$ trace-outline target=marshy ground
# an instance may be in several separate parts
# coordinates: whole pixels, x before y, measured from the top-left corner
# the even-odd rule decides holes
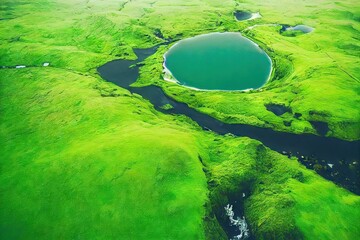
[[[139,95],[102,79],[96,69],[113,59],[129,59],[129,67],[136,62],[136,48],[148,48],[162,43],[154,54],[140,63],[140,77],[132,86],[158,85],[170,97],[227,123],[240,123],[297,134],[308,133],[321,135],[324,122],[328,128],[324,135],[346,140],[359,140],[359,43],[359,5],[354,1],[242,1],[154,0],[122,1],[68,0],[12,1],[4,0],[0,8],[0,66],[29,66],[24,68],[0,68],[0,152],[1,160],[0,183],[0,239],[229,239],[224,224],[226,217],[224,207],[245,195],[238,212],[245,215],[253,238],[258,239],[356,239],[359,235],[360,199],[358,195],[327,180],[300,164],[294,157],[276,152],[257,140],[205,131],[195,122],[183,115],[170,115],[156,110],[151,103]],[[248,92],[196,91],[163,80],[163,56],[176,41],[209,32],[239,32],[260,45],[273,60],[275,67],[270,81],[261,89]],[[316,30],[305,34],[295,30],[291,34],[281,31],[283,25],[307,25]],[[260,12],[262,17],[246,21],[235,21],[235,11]],[[349,171],[358,171],[358,158],[353,161]],[[173,108],[164,103],[164,112]],[[263,26],[244,30],[255,25]],[[336,164],[344,164],[340,158]]]

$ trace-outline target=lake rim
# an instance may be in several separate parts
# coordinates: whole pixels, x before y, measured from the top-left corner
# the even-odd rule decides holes
[[[198,91],[228,91],[245,92],[259,89],[265,86],[271,79],[274,68],[273,67],[273,61],[266,51],[260,47],[257,43],[245,36],[244,36],[239,32],[213,32],[194,36],[177,42],[169,48],[163,56],[163,79],[169,82],[176,83],[187,88]],[[216,38],[220,39],[221,38],[230,38],[230,44],[235,44],[230,57],[233,57],[233,64],[237,64],[236,69],[238,69],[240,60],[246,65],[245,67],[256,68],[253,72],[254,76],[249,76],[250,73],[245,74],[245,76],[238,72],[231,77],[232,81],[236,88],[229,87],[229,82],[225,88],[217,87],[206,87],[196,86],[193,79],[197,79],[195,74],[190,78],[193,78],[190,84],[183,82],[177,75],[179,74],[174,73],[174,66],[169,66],[169,56],[174,55],[174,50],[179,52],[178,48],[182,45],[190,45],[194,42],[199,45],[200,40],[209,40]],[[246,53],[250,53],[250,61],[247,59],[241,59]],[[220,42],[219,47],[223,47],[220,51],[224,51],[223,45],[230,45],[226,42]],[[242,83],[246,83],[247,87],[238,86]],[[248,82],[250,80],[257,79],[255,83]],[[217,72],[228,73],[218,69]],[[245,80],[239,80],[244,76]],[[207,71],[210,69],[203,69],[203,71]],[[253,60],[257,57],[257,62]],[[217,52],[212,49],[213,53]],[[222,79],[221,75],[218,79]],[[245,66],[239,66],[243,68]],[[254,86],[248,86],[252,84]],[[198,64],[191,64],[194,65]]]

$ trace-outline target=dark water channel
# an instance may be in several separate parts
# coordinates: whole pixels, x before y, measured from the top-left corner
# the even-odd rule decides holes
[[[235,11],[234,13],[234,17],[235,15],[236,20],[241,21],[247,20],[251,18],[252,17],[252,13],[250,12],[238,10],[239,11]]]
[[[184,103],[178,102],[167,96],[160,87],[154,86],[150,86],[137,88],[129,86],[135,82],[139,75],[139,68],[143,60],[156,52],[159,46],[146,49],[134,49],[135,54],[139,57],[137,60],[116,60],[109,62],[98,68],[98,72],[102,78],[132,92],[140,95],[151,102],[158,111],[169,114],[182,114],[187,116],[197,123],[205,130],[212,131],[221,135],[229,133],[238,136],[244,136],[261,141],[266,146],[285,155],[297,157],[299,161],[308,168],[316,170],[320,175],[357,194],[360,194],[359,181],[359,169],[360,141],[346,141],[330,137],[326,137],[310,134],[295,134],[275,131],[268,128],[263,128],[242,124],[227,124],[208,115],[199,112]],[[170,104],[174,107],[168,110],[162,109],[165,104]]]

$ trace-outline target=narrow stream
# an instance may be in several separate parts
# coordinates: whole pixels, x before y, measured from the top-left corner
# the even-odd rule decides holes
[[[160,87],[154,86],[139,87],[139,88],[129,86],[136,81],[139,75],[139,68],[142,61],[156,52],[160,45],[146,49],[134,49],[135,54],[138,56],[138,60],[116,60],[109,62],[98,68],[98,72],[102,78],[132,92],[140,95],[151,102],[158,111],[169,114],[182,114],[187,116],[197,123],[205,130],[209,130],[222,135],[229,133],[238,136],[244,136],[261,141],[266,146],[285,155],[297,157],[302,164],[311,169],[315,168],[320,175],[357,194],[360,194],[359,181],[359,169],[360,141],[354,141],[352,142],[330,137],[324,137],[311,134],[297,134],[275,131],[271,129],[242,124],[228,124],[223,122],[203,113],[197,111],[184,103],[178,102],[167,96]],[[170,104],[174,107],[166,111],[160,107],[166,104]],[[129,67],[135,64],[135,66]]]

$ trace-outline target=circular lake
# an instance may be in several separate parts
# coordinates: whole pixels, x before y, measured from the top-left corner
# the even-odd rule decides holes
[[[257,89],[264,85],[270,77],[272,66],[271,58],[256,44],[243,36],[239,33],[232,33],[214,33],[202,35],[183,40],[172,46],[164,56],[165,79],[177,82],[182,85],[193,88],[205,90],[240,90]]]

